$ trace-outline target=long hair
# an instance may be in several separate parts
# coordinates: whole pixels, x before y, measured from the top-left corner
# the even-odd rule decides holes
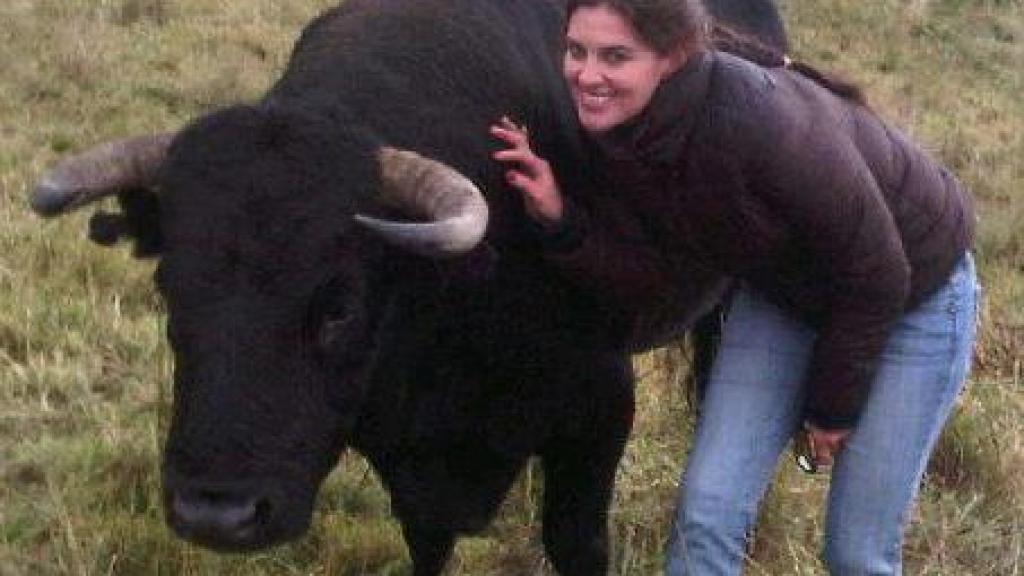
[[[700,0],[568,0],[566,10],[567,20],[577,8],[605,6],[619,13],[634,29],[640,38],[661,55],[668,55],[681,48],[687,55],[711,49],[731,53],[764,67],[787,67],[810,79],[838,96],[867,107],[867,100],[861,89],[855,84],[833,73],[826,73],[806,63],[792,60],[780,49],[766,44],[754,36],[712,20]]]
[[[795,71],[819,84],[834,94],[863,106],[868,107],[867,99],[860,87],[836,74],[824,72],[804,62],[793,60],[776,48],[768,45],[748,34],[738,31],[723,24],[715,23],[712,27],[710,44],[714,49],[733,54],[764,67],[785,67]]]
[[[688,54],[706,50],[709,45],[710,18],[701,2],[696,0],[568,0],[566,13],[570,18],[577,8],[605,6],[620,14],[626,21],[630,23],[640,38],[661,55],[668,55],[681,48]]]

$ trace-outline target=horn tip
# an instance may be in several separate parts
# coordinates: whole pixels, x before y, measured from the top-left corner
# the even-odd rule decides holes
[[[485,226],[476,229],[457,224],[457,234],[452,231],[437,231],[438,223],[429,224],[409,222],[399,222],[384,220],[361,214],[354,214],[353,219],[359,224],[381,235],[388,243],[412,253],[431,258],[452,258],[468,253],[478,245],[484,236]],[[433,233],[429,232],[433,228]]]
[[[63,212],[70,203],[72,196],[68,194],[66,188],[51,179],[43,179],[33,190],[29,198],[29,202],[30,206],[35,213],[41,216],[48,217],[55,216]]]

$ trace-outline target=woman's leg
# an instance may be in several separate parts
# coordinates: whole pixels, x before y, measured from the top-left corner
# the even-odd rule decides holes
[[[869,398],[857,426],[834,464],[826,528],[825,559],[833,576],[900,574],[903,530],[930,454],[966,377],[973,347],[977,294],[973,263],[968,255],[955,270],[947,285],[923,304],[906,315],[895,329],[887,345]]]
[[[747,533],[755,518],[757,506],[773,474],[778,457],[799,423],[803,398],[802,386],[814,336],[809,328],[745,288],[735,294],[723,330],[720,350],[715,360],[694,441],[680,485],[680,495],[666,560],[666,576],[740,574]]]

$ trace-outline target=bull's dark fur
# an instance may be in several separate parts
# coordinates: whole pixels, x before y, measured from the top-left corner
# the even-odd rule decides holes
[[[570,105],[557,66],[562,21],[558,7],[542,0],[351,0],[310,24],[297,44],[285,74],[260,102],[220,110],[198,120],[176,138],[162,171],[159,203],[125,197],[130,209],[124,229],[143,237],[144,252],[161,251],[156,278],[168,308],[168,332],[176,362],[173,416],[166,447],[164,481],[169,523],[183,536],[220,549],[257,548],[300,535],[309,521],[317,487],[347,445],[366,455],[390,491],[419,575],[439,572],[457,535],[485,527],[528,456],[540,455],[545,475],[543,538],[548,555],[562,574],[603,574],[607,568],[606,519],[614,472],[630,428],[633,403],[628,355],[611,335],[615,332],[587,295],[576,292],[541,263],[527,231],[520,198],[503,183],[501,167],[488,158],[496,146],[486,128],[505,113],[530,126],[532,140],[569,188],[579,180],[584,166]],[[380,180],[375,154],[380,145],[412,149],[456,167],[485,191],[492,215],[485,243],[465,257],[437,262],[391,249],[352,221],[353,213],[387,211],[374,203]],[[159,228],[142,231],[137,224],[159,210]],[[97,220],[97,237],[111,224],[109,217]]]

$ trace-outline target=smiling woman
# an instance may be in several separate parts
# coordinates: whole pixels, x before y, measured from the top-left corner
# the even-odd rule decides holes
[[[679,290],[717,277],[733,281],[720,346],[703,402],[694,445],[684,473],[665,566],[668,576],[740,573],[749,532],[779,455],[797,430],[806,430],[814,465],[834,466],[824,539],[824,560],[833,574],[900,574],[903,527],[933,447],[967,376],[975,334],[978,288],[971,251],[975,220],[971,195],[943,165],[865,106],[858,90],[778,54],[761,65],[709,48],[702,12],[672,10],[688,1],[595,0],[570,3],[563,71],[602,178],[593,189],[560,192],[546,162],[531,150],[527,134],[505,121],[491,132],[510,146],[493,157],[511,165],[506,177],[523,192],[549,263],[579,285],[605,296],[610,308],[639,319],[678,297]],[[657,48],[642,15],[677,24],[675,42]]]

